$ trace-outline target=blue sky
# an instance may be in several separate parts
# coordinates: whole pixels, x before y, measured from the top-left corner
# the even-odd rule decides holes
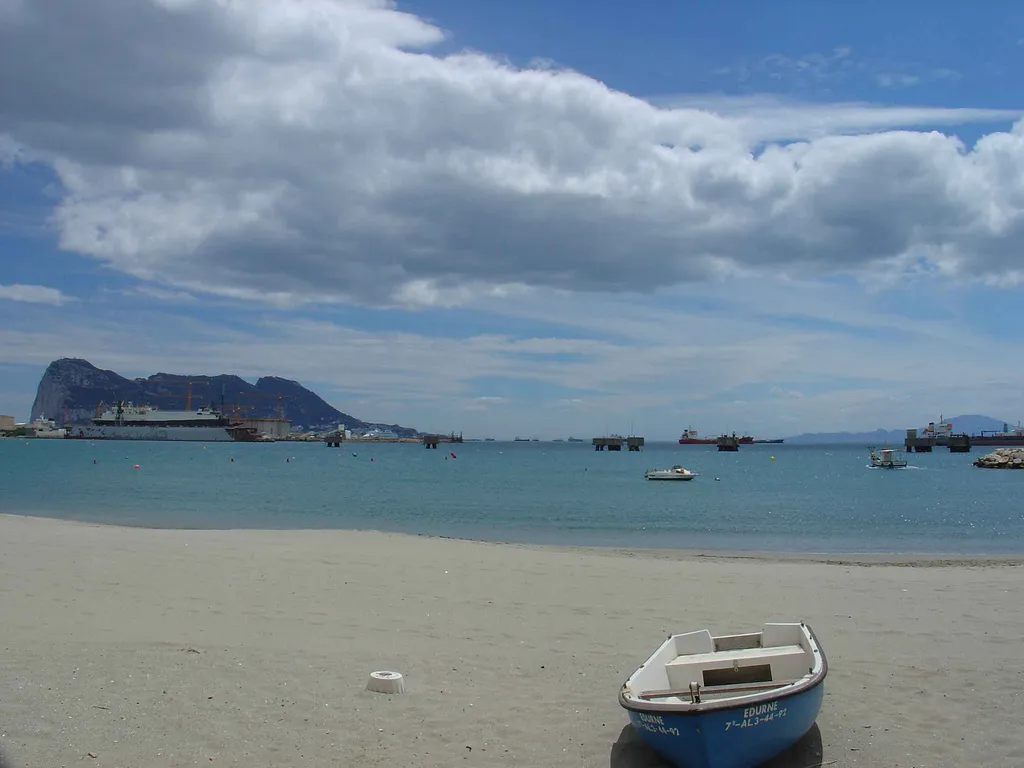
[[[294,377],[358,418],[494,437],[590,435],[633,428],[653,439],[673,439],[685,427],[775,435],[922,425],[942,414],[983,413],[1015,422],[1022,417],[1022,266],[1017,246],[1024,231],[1024,111],[1014,76],[1024,64],[1024,10],[1001,4],[643,3],[577,2],[430,0],[400,3],[254,0],[246,16],[210,3],[140,2],[127,17],[113,0],[102,0],[68,14],[56,0],[0,8],[0,66],[17,74],[17,85],[0,100],[0,412],[27,418],[39,377],[50,360],[73,355],[133,377],[161,371]]]

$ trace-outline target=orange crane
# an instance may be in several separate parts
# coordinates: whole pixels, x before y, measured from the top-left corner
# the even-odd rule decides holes
[[[265,393],[242,393],[242,397],[276,397],[278,402],[278,419],[284,419],[283,410],[283,400],[286,399],[297,398],[299,395],[284,395],[279,392],[275,394]]]

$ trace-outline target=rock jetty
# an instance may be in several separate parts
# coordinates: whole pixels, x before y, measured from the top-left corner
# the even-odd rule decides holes
[[[996,450],[977,459],[974,463],[975,467],[990,468],[1024,469],[1024,448],[1011,447],[997,448]]]

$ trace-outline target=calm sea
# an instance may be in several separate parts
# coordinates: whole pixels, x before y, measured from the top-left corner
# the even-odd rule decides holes
[[[743,446],[738,453],[718,453],[714,446],[648,445],[642,453],[596,453],[588,443],[468,443],[427,450],[418,444],[350,444],[335,450],[320,443],[210,444],[0,439],[0,512],[153,527],[204,528],[358,528],[530,543],[788,552],[1024,553],[1024,472],[977,469],[970,462],[985,450],[957,455],[941,450],[910,456],[910,470],[869,470],[866,447],[773,445]],[[679,463],[701,475],[686,483],[644,481],[643,470]]]

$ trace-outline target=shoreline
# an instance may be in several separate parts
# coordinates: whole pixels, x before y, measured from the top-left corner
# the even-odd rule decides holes
[[[101,522],[35,514],[0,512],[0,520],[10,518],[89,527],[147,531],[228,534],[338,536],[354,534],[425,540],[448,541],[487,546],[569,554],[587,554],[666,561],[707,561],[777,563],[804,563],[836,566],[934,568],[979,567],[1024,567],[1024,554],[988,553],[937,553],[915,552],[892,553],[863,551],[839,552],[798,552],[698,549],[549,544],[419,533],[414,533],[368,528],[200,528]]]

